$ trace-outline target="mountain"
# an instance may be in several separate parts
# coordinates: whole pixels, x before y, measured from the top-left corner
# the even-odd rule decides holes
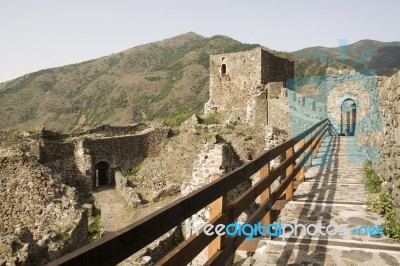
[[[373,70],[378,75],[383,75],[390,76],[400,69],[400,42],[383,42],[372,40],[362,40],[355,43],[345,46],[345,53],[342,52],[344,48],[340,47],[329,48],[320,46],[307,48],[290,53],[294,56],[295,61],[296,75],[309,75],[317,73],[323,73],[328,65],[334,68],[350,68],[358,70],[362,70],[366,69]],[[344,66],[341,66],[342,60],[342,55],[345,55]],[[329,60],[316,60],[317,57],[321,59],[325,58]]]
[[[208,38],[190,32],[185,34],[157,42],[138,46],[118,53],[85,62],[34,72],[0,84],[0,129],[11,127],[28,128],[38,128],[44,125],[48,129],[66,132],[77,131],[97,126],[101,124],[124,125],[147,120],[161,119],[174,123],[202,110],[204,103],[208,100],[209,64],[209,55],[228,52],[234,52],[252,49],[260,45],[254,44],[244,44],[225,36],[218,35]],[[350,69],[362,54],[370,48],[372,56],[363,61],[356,69],[372,68],[380,75],[391,75],[396,69],[400,69],[400,42],[387,43],[369,40],[364,40],[347,46],[347,57],[346,64]],[[315,59],[316,54],[325,54],[330,67],[341,68],[341,48],[310,47],[293,53],[270,51],[281,56],[292,58],[295,62],[296,76],[322,74],[326,72],[327,64]]]
[[[196,112],[200,112],[204,103],[208,100],[209,62],[209,55],[214,54],[252,49],[260,45],[243,44],[228,37],[219,35],[208,38],[190,32],[185,34],[161,41],[139,46],[114,54],[97,59],[71,65],[38,71],[4,83],[0,84],[0,128],[15,127],[40,127],[44,125],[49,129],[67,132],[94,127],[101,124],[124,125],[145,120],[152,120],[156,118],[167,119],[177,115],[184,117]]]

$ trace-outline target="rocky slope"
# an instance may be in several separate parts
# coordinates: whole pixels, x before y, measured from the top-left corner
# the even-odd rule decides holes
[[[88,221],[87,210],[83,209],[78,202],[78,196],[74,188],[64,185],[59,177],[54,175],[46,168],[37,163],[38,155],[38,141],[34,134],[20,131],[6,132],[0,132],[1,147],[0,153],[0,265],[6,262],[19,265],[40,265],[87,243]]]

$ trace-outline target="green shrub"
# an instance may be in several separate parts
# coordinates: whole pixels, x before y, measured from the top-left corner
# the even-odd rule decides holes
[[[100,238],[100,221],[101,217],[99,213],[98,215],[94,216],[91,223],[89,225],[88,229],[89,241],[91,242],[96,240]]]
[[[381,184],[382,182],[379,177],[376,173],[372,168],[372,164],[369,162],[368,162],[364,164],[365,179],[364,181],[367,192],[372,193],[379,193],[381,190]]]
[[[70,235],[66,232],[64,228],[61,224],[57,224],[56,227],[55,233],[56,233],[55,239],[57,244],[60,245],[65,245],[68,241],[70,239]]]
[[[175,127],[179,126],[191,116],[194,114],[192,113],[183,113],[179,114],[170,118],[166,119],[165,123],[169,126],[171,127]]]
[[[151,81],[156,81],[162,79],[161,77],[157,76],[149,76],[145,77],[146,80]]]
[[[121,171],[122,175],[126,177],[127,176],[133,175],[137,173],[141,168],[142,165],[140,163],[138,164],[134,164],[130,169],[124,170]]]
[[[396,211],[395,206],[393,200],[388,192],[382,192],[381,185],[381,181],[374,170],[372,170],[372,162],[368,162],[364,165],[365,179],[365,186],[368,193],[368,198],[367,203],[372,209],[374,211],[384,216],[385,221],[382,225],[384,234],[399,242],[400,242],[400,215]]]
[[[400,223],[399,219],[400,219],[399,215],[394,211],[392,211],[385,216],[385,221],[383,225],[382,226],[384,230],[384,234],[390,237],[395,240],[395,241],[400,242]]]
[[[228,124],[225,125],[225,128],[232,130],[235,129],[235,125],[233,124],[228,123]]]
[[[400,222],[399,220],[400,218],[398,214],[395,209],[393,201],[389,194],[390,193],[384,192],[379,195],[379,213],[383,215],[384,215],[385,221],[382,225],[382,226],[384,230],[384,234],[390,237],[399,242],[400,242]]]
[[[211,113],[203,119],[202,124],[208,125],[215,124],[219,124],[219,121],[217,113],[213,112],[214,113]]]
[[[394,207],[392,200],[390,196],[387,192],[382,192],[379,196],[379,213],[385,216],[393,211]]]
[[[30,108],[29,108],[25,110],[25,111],[20,118],[20,122],[26,122],[30,120],[35,119],[37,116],[37,106],[35,106]]]
[[[202,134],[202,138],[207,141],[211,140],[213,136],[214,135],[208,132],[205,132]]]

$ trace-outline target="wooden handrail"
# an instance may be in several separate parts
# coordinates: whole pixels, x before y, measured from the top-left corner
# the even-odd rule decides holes
[[[255,159],[170,204],[130,225],[115,232],[109,234],[102,238],[52,262],[48,265],[114,265],[122,261],[149,244],[194,214],[219,198],[224,196],[230,191],[249,178],[276,158],[295,146],[299,142],[310,136],[308,140],[296,150],[277,167],[270,172],[267,177],[263,178],[242,194],[220,214],[209,222],[215,225],[220,223],[225,224],[232,222],[262,193],[269,189],[270,185],[290,167],[294,165],[276,190],[270,194],[266,201],[262,203],[260,208],[249,217],[248,221],[259,220],[268,212],[305,164],[308,158],[312,156],[311,152],[305,153],[309,149],[313,150],[319,146],[328,126],[326,118],[294,138],[288,140],[282,144],[262,153]],[[161,260],[157,265],[181,265],[189,262],[209,244],[216,236],[206,236],[201,229],[198,236],[193,235]],[[224,249],[218,250],[210,260],[210,265],[215,265],[232,253],[245,238],[239,237],[226,239]],[[296,164],[296,160],[302,155],[304,155],[300,163]]]

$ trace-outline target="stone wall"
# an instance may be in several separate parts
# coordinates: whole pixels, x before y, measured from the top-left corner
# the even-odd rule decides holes
[[[287,80],[294,78],[294,62],[284,58],[276,56],[260,48],[261,54],[261,84],[267,84],[271,82],[284,82],[284,87]]]
[[[79,136],[91,134],[99,134],[107,136],[120,135],[132,135],[140,132],[150,127],[147,124],[143,123],[139,123],[134,125],[128,126],[120,126],[102,125],[92,129],[79,133],[73,134]]]
[[[129,126],[122,126],[100,125],[95,128],[91,129],[81,132],[70,133],[70,134],[65,133],[61,133],[53,131],[47,130],[44,127],[41,131],[40,134],[43,139],[50,140],[59,140],[57,141],[65,140],[72,137],[76,137],[88,135],[93,134],[105,136],[124,135],[132,135],[140,132],[150,127],[145,123],[139,123]]]
[[[111,183],[114,183],[114,177],[116,169],[127,170],[131,169],[133,165],[140,163],[146,158],[158,155],[161,149],[161,144],[168,136],[169,132],[169,128],[155,128],[157,129],[146,130],[140,134],[115,137],[101,137],[97,138],[91,135],[76,138],[64,141],[56,141],[43,139],[40,149],[40,162],[51,168],[55,173],[59,173],[62,177],[64,183],[76,187],[79,192],[83,195],[87,195],[93,188],[94,175],[96,172],[96,165],[100,162],[107,162],[110,166],[110,170]]]
[[[379,77],[378,81],[380,117],[374,116],[375,120],[371,121],[371,125],[381,126],[381,130],[377,132],[368,132],[364,134],[360,134],[357,138],[360,144],[364,144],[364,149],[369,156],[375,160],[374,168],[378,174],[384,181],[383,185],[391,194],[394,202],[400,212],[400,72],[390,77]]]
[[[242,164],[239,157],[230,145],[226,143],[216,135],[210,142],[204,144],[203,148],[199,154],[197,159],[194,163],[192,176],[188,183],[183,185],[181,190],[183,195],[186,195],[198,189],[211,182],[211,176],[214,174],[220,174],[222,175],[230,172]],[[201,224],[206,224],[210,219],[209,207],[206,207],[184,222],[184,232],[185,238],[190,237],[194,232],[190,231],[189,228],[194,228]],[[238,197],[240,191],[242,192],[251,186],[251,182],[249,178],[248,182],[245,182],[227,194],[227,200],[228,204]],[[193,261],[191,265],[202,265],[208,260],[208,251],[206,247]],[[243,221],[243,214],[239,219]]]
[[[260,48],[243,52],[225,54],[213,55],[210,56],[210,99],[213,103],[213,107],[217,108],[217,112],[223,112],[229,110],[234,107],[237,108],[245,108],[246,102],[251,96],[251,88],[261,84],[261,52]],[[224,63],[226,67],[226,74],[221,74],[221,67]]]
[[[92,189],[93,185],[91,176],[91,161],[82,146],[82,140],[78,140],[74,142],[65,142],[42,140],[40,147],[40,162],[51,169],[55,173],[59,174],[63,183],[76,188],[82,197],[86,197]]]
[[[78,194],[75,189],[64,184],[59,176],[54,174],[47,168],[38,163],[35,154],[38,146],[38,141],[22,135],[14,145],[8,146],[3,145],[0,149],[0,196],[1,200],[0,209],[0,265],[6,262],[13,264],[39,265],[52,260],[85,244],[87,240],[87,210],[83,209],[78,200]]]
[[[229,123],[242,123],[252,125],[257,125],[261,127],[267,125],[267,105],[268,89],[271,93],[271,97],[276,94],[276,88],[280,94],[280,89],[275,86],[266,87],[273,82],[282,82],[279,84],[285,84],[286,80],[293,78],[294,65],[292,61],[275,56],[261,48],[257,48],[249,51],[234,53],[214,55],[210,57],[210,99],[205,106],[205,113],[216,112],[225,120]],[[226,66],[226,72],[223,73],[222,67]]]
[[[115,188],[119,191],[126,201],[131,208],[135,208],[141,204],[142,202],[140,198],[137,193],[134,192],[133,188],[128,185],[128,181],[126,177],[122,175],[121,171],[116,171],[115,176]]]
[[[167,138],[169,130],[168,128],[158,128],[153,130],[132,136],[126,136],[95,139],[86,139],[84,142],[84,148],[88,149],[90,155],[94,166],[101,161],[106,161],[111,163],[112,167],[118,167],[124,170],[129,169],[135,164],[142,162],[145,158],[159,155],[161,142]]]

